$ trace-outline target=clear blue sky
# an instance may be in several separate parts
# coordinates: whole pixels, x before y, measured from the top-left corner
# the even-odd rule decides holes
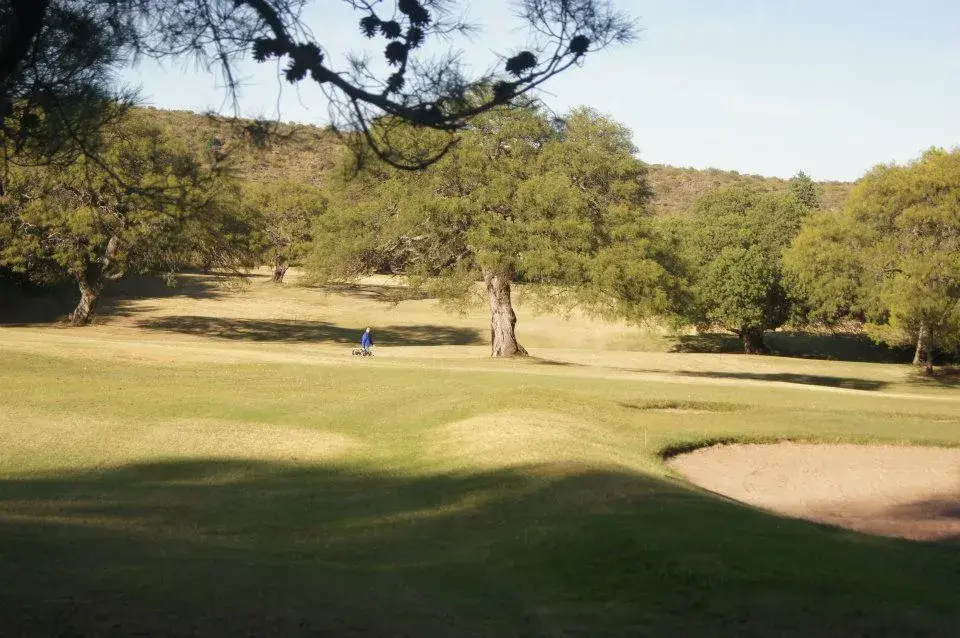
[[[787,177],[802,169],[817,179],[853,180],[876,163],[909,160],[928,147],[960,145],[960,1],[943,0],[620,0],[619,5],[637,18],[642,30],[639,40],[628,47],[589,56],[585,65],[551,81],[542,97],[551,108],[560,111],[585,103],[630,126],[644,161]],[[163,108],[230,111],[215,78],[193,65],[143,63],[126,74],[127,81],[140,87],[146,103]],[[299,89],[277,82],[275,66],[250,64],[240,69],[247,81],[241,97],[241,115],[277,115],[285,120],[321,124],[328,120],[323,96],[306,82]],[[525,36],[507,12],[507,0],[473,0],[468,15],[486,28],[467,48],[466,60],[481,71],[494,61],[492,53],[522,42]],[[333,58],[364,45],[356,25],[357,17],[339,0],[316,0],[307,21]]]

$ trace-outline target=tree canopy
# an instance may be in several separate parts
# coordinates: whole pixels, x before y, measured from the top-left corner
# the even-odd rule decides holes
[[[10,170],[7,191],[0,201],[0,264],[50,282],[68,278],[77,284],[82,297],[70,318],[74,325],[86,324],[106,285],[128,273],[169,272],[198,259],[228,265],[244,261],[255,226],[236,213],[239,200],[237,188],[203,165],[195,151],[143,118],[129,117],[102,131],[102,148],[96,160],[83,155],[67,167],[38,166]]]
[[[782,252],[795,236],[808,209],[791,193],[764,193],[748,187],[730,187],[706,194],[696,203],[690,219],[685,222],[681,235],[693,285],[693,301],[685,307],[685,315],[696,324],[720,326],[742,337],[746,353],[762,353],[767,351],[762,332],[782,326],[790,316],[793,302],[785,281],[782,266]]]
[[[960,345],[960,152],[932,149],[909,165],[881,165],[869,172],[854,189],[842,213],[812,217],[787,253],[787,263],[818,317],[827,320],[858,313],[867,320],[867,331],[877,340],[891,345],[916,344],[915,362],[931,370],[934,352]]]
[[[263,245],[261,252],[262,258],[274,267],[274,282],[282,283],[287,270],[291,263],[299,263],[309,251],[312,240],[312,228],[318,215],[322,214],[326,207],[326,199],[318,188],[297,182],[283,180],[271,182],[251,182],[244,184],[242,194],[243,204],[251,219],[255,219],[262,231]]]
[[[662,252],[646,223],[645,207],[649,196],[642,163],[635,159],[628,129],[588,109],[575,110],[556,127],[540,111],[532,108],[500,108],[476,118],[450,153],[424,172],[412,176],[381,165],[362,169],[357,179],[330,187],[331,206],[317,226],[312,269],[322,279],[346,278],[385,268],[405,273],[447,299],[459,300],[469,295],[477,280],[483,280],[490,306],[492,351],[496,357],[526,353],[514,334],[516,319],[511,297],[511,285],[522,281],[559,304],[578,304],[636,318],[654,310],[667,308],[676,283],[668,269],[669,255]],[[422,134],[409,128],[409,135]]]
[[[793,177],[789,181],[789,190],[801,204],[812,210],[821,208],[821,188],[813,181],[811,177],[801,170]]]

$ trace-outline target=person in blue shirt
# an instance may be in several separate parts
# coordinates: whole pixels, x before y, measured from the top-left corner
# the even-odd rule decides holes
[[[368,326],[364,332],[361,338],[361,346],[365,354],[366,352],[368,355],[373,344],[373,340],[371,330]]]

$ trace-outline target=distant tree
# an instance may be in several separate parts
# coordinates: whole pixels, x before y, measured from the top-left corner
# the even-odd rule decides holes
[[[265,242],[264,255],[274,266],[273,282],[282,283],[290,263],[299,263],[309,251],[312,240],[312,229],[317,217],[326,209],[326,199],[318,188],[297,182],[278,181],[274,182],[250,182],[243,186],[243,205],[257,221],[262,230]]]
[[[960,167],[960,152],[933,149],[909,165],[881,165],[869,172],[855,187],[841,215],[812,218],[790,250],[787,259],[790,269],[815,309],[830,318],[858,308],[867,320],[866,329],[875,340],[893,345],[915,344],[914,363],[931,374],[935,352],[960,346]]]
[[[819,209],[821,206],[821,190],[818,184],[811,179],[806,173],[800,170],[789,182],[789,189],[799,202],[811,209]]]
[[[331,185],[331,210],[319,220],[311,265],[321,280],[353,277],[383,266],[403,272],[444,299],[457,302],[468,297],[478,280],[483,282],[491,313],[491,344],[493,357],[527,354],[516,338],[512,285],[522,281],[557,304],[572,303],[631,318],[668,306],[676,282],[665,265],[670,261],[647,229],[645,208],[649,195],[644,178],[645,166],[636,159],[628,130],[587,109],[575,110],[557,130],[534,108],[497,109],[477,118],[463,133],[461,142],[435,165],[419,174],[402,173],[381,165],[368,168],[344,186]]]
[[[528,43],[501,57],[498,70],[469,78],[456,50],[438,57],[431,46],[473,30],[459,19],[456,0],[344,1],[358,13],[358,37],[380,40],[384,46],[380,61],[352,55],[346,69],[338,68],[324,45],[312,35],[324,31],[323,24],[305,24],[303,10],[317,0],[4,0],[0,7],[3,24],[0,42],[0,86],[5,104],[25,100],[40,86],[45,99],[35,105],[45,114],[64,106],[79,86],[96,88],[97,104],[105,89],[112,88],[110,68],[134,55],[169,56],[196,56],[211,68],[220,68],[225,83],[232,91],[238,84],[233,63],[251,55],[257,62],[284,61],[283,78],[294,84],[308,79],[318,84],[333,104],[335,113],[364,135],[382,159],[407,168],[420,168],[439,157],[454,142],[451,136],[434,139],[438,146],[405,156],[398,155],[387,138],[371,136],[370,124],[380,116],[389,116],[391,122],[407,122],[452,133],[464,127],[472,117],[532,91],[557,74],[581,64],[587,54],[633,38],[633,21],[613,9],[607,0],[520,0],[514,4],[517,14],[530,29]],[[66,75],[65,85],[48,84],[38,69],[56,68],[62,59],[76,60],[77,76]],[[466,98],[479,86],[493,87],[483,102]]]
[[[11,170],[7,193],[0,201],[0,264],[46,279],[68,278],[76,282],[81,297],[70,317],[72,325],[86,325],[107,284],[127,274],[174,270],[196,252],[214,254],[228,265],[242,261],[252,228],[233,216],[238,200],[236,190],[202,165],[190,149],[141,117],[131,117],[104,129],[101,152],[95,160],[83,155],[67,168],[54,169],[44,166]]]
[[[689,260],[693,281],[693,299],[685,311],[689,320],[701,325],[718,325],[738,335],[743,341],[746,354],[768,353],[763,337],[764,331],[780,327],[790,316],[793,301],[787,290],[782,269],[782,252],[796,234],[808,209],[791,194],[763,193],[747,187],[736,186],[715,191],[700,198],[695,205],[692,216],[686,223],[684,252]]]

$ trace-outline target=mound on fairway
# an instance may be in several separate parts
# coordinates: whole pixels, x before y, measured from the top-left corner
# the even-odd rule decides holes
[[[785,515],[870,533],[916,540],[960,539],[960,449],[943,449],[922,447],[837,445],[782,443],[773,445],[726,445],[702,449],[673,458],[668,464],[695,484],[731,498]]]

